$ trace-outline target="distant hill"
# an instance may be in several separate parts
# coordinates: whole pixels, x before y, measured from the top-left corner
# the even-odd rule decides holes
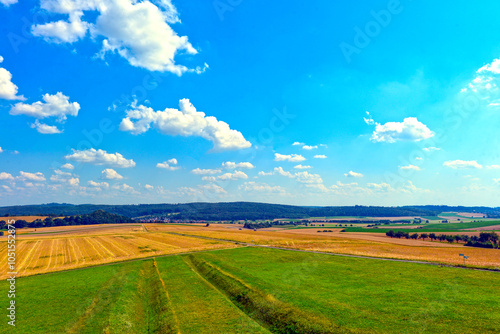
[[[0,207],[0,216],[10,215],[15,216],[42,215],[64,216],[88,214],[100,210],[132,218],[147,216],[152,217],[170,217],[181,220],[223,220],[292,218],[351,216],[392,217],[403,216],[435,216],[442,212],[454,211],[459,212],[479,212],[484,213],[491,217],[500,217],[500,208],[478,207],[422,206],[384,207],[376,206],[342,206],[314,207],[283,205],[248,202],[231,202],[227,203],[197,203],[175,204],[150,204],[128,205],[95,205],[91,204],[79,205],[54,203],[39,205],[33,205]]]

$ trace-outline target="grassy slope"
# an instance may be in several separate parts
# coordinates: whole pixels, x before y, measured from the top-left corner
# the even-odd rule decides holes
[[[500,302],[497,295],[500,290],[500,275],[495,273],[386,261],[350,258],[261,248],[243,248],[197,253],[191,256],[215,265],[256,290],[258,295],[275,297],[281,303],[300,310],[319,319],[329,319],[337,325],[355,332],[405,333],[461,333],[465,331],[482,333],[495,332],[500,321]],[[84,333],[143,333],[157,329],[164,333],[177,330],[177,324],[182,333],[266,333],[264,329],[235,306],[219,289],[215,289],[188,265],[187,256],[156,258],[158,273],[151,259],[24,278],[17,280],[17,333],[65,333],[73,331]],[[0,304],[7,305],[7,293],[1,293]],[[7,291],[7,281],[0,281],[0,291]],[[1,325],[0,332],[6,332],[7,326]]]
[[[448,232],[458,232],[465,229],[471,229],[496,225],[500,225],[500,221],[491,221],[487,222],[475,222],[453,223],[447,223],[431,224],[419,225],[423,227],[420,229],[398,229],[396,225],[392,229],[395,231],[400,231],[412,233],[422,233],[439,232],[443,233]],[[346,230],[348,232],[364,232],[381,233],[385,233],[391,229],[385,228],[373,229],[369,228],[355,227],[347,227]],[[405,225],[408,226],[420,226],[418,225]],[[470,231],[463,231],[466,232],[472,232]]]
[[[466,327],[472,332],[495,332],[500,321],[500,303],[497,297],[500,286],[500,277],[498,273],[483,272],[405,263],[363,259],[358,259],[257,248],[200,253],[196,256],[216,265],[241,278],[249,284],[273,295],[280,300],[316,314],[332,319],[336,324],[353,330],[372,331],[387,333],[462,333]]]

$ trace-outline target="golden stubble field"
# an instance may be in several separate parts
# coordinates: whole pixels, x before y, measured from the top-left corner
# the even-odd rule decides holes
[[[463,265],[463,258],[458,255],[463,253],[469,256],[466,264],[476,267],[500,269],[500,250],[465,247],[461,244],[450,244],[420,240],[392,239],[376,233],[340,233],[338,228],[326,233],[318,233],[316,229],[279,229],[254,231],[243,229],[238,225],[211,224],[208,228],[203,225],[129,224],[125,225],[96,225],[41,228],[35,231],[23,230],[30,233],[16,235],[16,260],[18,277],[85,267],[140,258],[206,250],[240,247],[237,243],[248,243],[294,249],[386,258],[435,262],[444,264]],[[3,236],[0,240],[0,260],[2,264],[2,273],[0,279],[6,278],[7,268],[7,238]],[[219,240],[197,238],[201,236]]]
[[[37,233],[17,234],[16,239],[16,264],[18,277],[85,267],[140,258],[205,250],[238,247],[234,243],[179,236],[161,232],[150,232],[147,227],[140,225],[115,225],[54,227],[37,229]],[[7,239],[5,235],[0,240],[0,261],[2,265],[0,279],[6,278],[8,253],[7,248]]]
[[[463,254],[469,256],[466,265],[477,267],[500,269],[500,250],[466,247],[461,244],[450,244],[438,242],[390,238],[378,233],[342,233],[337,229],[332,229],[333,232],[321,233],[316,232],[325,229],[286,229],[267,231],[240,230],[236,228],[226,228],[215,225],[205,228],[182,226],[164,226],[153,227],[159,231],[168,231],[192,235],[272,246],[294,249],[376,257],[433,262],[455,265],[463,265],[463,258],[458,255]]]

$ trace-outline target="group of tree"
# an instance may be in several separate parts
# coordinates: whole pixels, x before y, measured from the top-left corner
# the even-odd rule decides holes
[[[52,217],[48,217],[43,220],[37,219],[31,222],[28,222],[24,220],[16,220],[15,225],[16,228],[36,228],[58,226],[81,225],[108,224],[115,224],[134,223],[134,220],[123,216],[106,212],[102,210],[98,210],[90,214],[67,216],[62,218]],[[0,228],[3,229],[6,225],[6,221],[2,220],[0,222]]]
[[[402,238],[411,239],[415,240],[420,239],[424,240],[429,239],[433,241],[445,241],[451,243],[455,243],[464,242],[466,246],[488,248],[500,248],[499,237],[497,233],[493,232],[481,232],[479,236],[459,235],[451,235],[441,234],[437,235],[434,233],[420,233],[422,234],[414,233],[410,234],[409,232],[389,230],[385,235],[394,238]]]

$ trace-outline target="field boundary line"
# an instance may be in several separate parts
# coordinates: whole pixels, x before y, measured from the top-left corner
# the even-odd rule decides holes
[[[190,269],[192,271],[204,282],[210,287],[219,293],[222,297],[226,299],[230,305],[236,309],[240,314],[248,318],[253,322],[263,329],[271,333],[266,327],[262,326],[262,324],[257,321],[241,309],[223,292],[204,277],[193,267],[193,265],[182,256],[181,258],[183,261]]]
[[[270,248],[275,249],[309,253],[322,254],[328,255],[358,258],[379,260],[399,262],[411,263],[445,267],[454,268],[484,271],[496,272],[500,272],[500,269],[485,268],[465,267],[464,266],[447,264],[435,262],[430,262],[414,260],[409,260],[380,257],[368,256],[347,254],[328,252],[315,251],[292,248],[254,244],[250,243],[231,240],[200,236],[184,234],[172,232],[168,232],[166,233],[177,235],[189,237],[205,239],[223,241],[230,242],[249,247]]]
[[[172,303],[167,289],[165,284],[164,281],[161,276],[157,265],[156,259],[154,256],[153,261],[153,265],[155,269],[162,286],[164,292],[166,296],[170,310],[171,310],[176,323],[177,331],[178,334],[181,334],[180,328],[180,324],[178,320],[178,318]]]

